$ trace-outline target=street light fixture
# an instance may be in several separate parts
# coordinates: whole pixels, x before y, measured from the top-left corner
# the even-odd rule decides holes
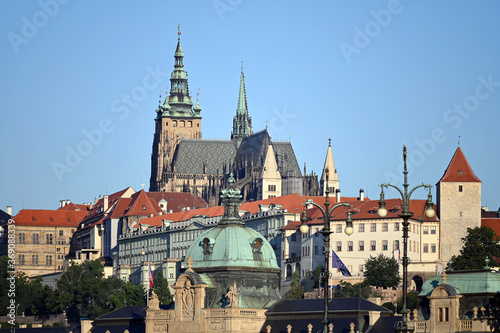
[[[304,234],[308,233],[309,227],[307,224],[306,205],[313,205],[319,208],[323,215],[324,228],[321,232],[324,238],[323,251],[325,259],[324,270],[321,274],[323,280],[324,290],[324,318],[322,322],[324,327],[323,332],[328,333],[328,295],[330,271],[329,269],[330,253],[330,236],[333,232],[330,228],[330,216],[333,211],[339,207],[346,207],[351,208],[351,205],[346,203],[340,203],[329,209],[330,202],[329,201],[329,194],[330,192],[328,184],[329,174],[329,170],[325,169],[326,179],[326,184],[324,209],[318,204],[314,203],[312,199],[307,200],[304,204],[304,208],[301,219],[300,232]],[[353,232],[350,208],[347,213],[345,233],[350,236]]]
[[[389,183],[380,184],[381,190],[378,213],[378,215],[382,218],[386,217],[387,211],[383,188],[393,187],[400,192],[402,199],[402,211],[399,216],[403,219],[403,257],[402,261],[403,267],[403,307],[400,313],[403,315],[402,320],[397,322],[394,327],[396,332],[413,332],[415,328],[412,322],[408,321],[407,296],[407,280],[409,260],[407,253],[407,243],[409,228],[409,218],[413,216],[413,214],[409,209],[411,194],[417,189],[423,187],[429,190],[425,213],[428,218],[432,218],[436,215],[433,207],[431,190],[432,186],[428,184],[422,184],[415,187],[408,191],[407,168],[407,151],[405,144],[403,148],[404,170],[403,172],[404,176],[403,190]]]

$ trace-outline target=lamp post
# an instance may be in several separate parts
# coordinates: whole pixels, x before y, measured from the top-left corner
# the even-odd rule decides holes
[[[329,267],[330,255],[330,236],[333,232],[330,228],[330,216],[333,211],[334,210],[339,207],[346,207],[350,208],[351,204],[340,203],[329,209],[330,202],[329,201],[329,193],[330,193],[328,184],[329,170],[325,169],[326,177],[326,184],[324,209],[319,205],[313,202],[311,198],[304,203],[304,208],[301,219],[300,232],[304,234],[308,233],[309,227],[307,224],[307,219],[305,205],[311,204],[319,208],[323,215],[324,226],[322,232],[324,238],[323,251],[325,259],[324,270],[321,276],[323,280],[324,290],[324,318],[322,322],[324,327],[322,332],[327,333],[328,331],[328,295],[330,271]],[[346,224],[345,233],[350,236],[353,232],[353,229],[350,210],[348,210]]]
[[[410,190],[408,190],[408,185],[407,174],[408,174],[406,161],[407,157],[407,152],[406,145],[403,145],[403,152],[404,168],[403,172],[404,176],[403,190],[396,186],[389,183],[380,184],[381,190],[379,205],[378,214],[383,219],[387,214],[387,210],[385,206],[385,202],[383,189],[390,187],[395,188],[401,194],[402,200],[402,211],[399,215],[403,220],[403,257],[402,261],[403,267],[403,306],[401,311],[402,317],[402,321],[397,322],[394,327],[396,332],[414,332],[414,324],[408,321],[407,296],[407,280],[409,260],[407,252],[407,243],[409,228],[409,218],[413,216],[413,214],[409,209],[411,194],[417,189],[423,187],[429,190],[425,214],[429,218],[434,217],[435,213],[433,207],[431,191],[432,186],[428,184],[423,184],[416,186]]]

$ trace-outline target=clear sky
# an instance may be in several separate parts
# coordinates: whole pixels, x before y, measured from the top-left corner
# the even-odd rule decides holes
[[[330,137],[343,196],[356,196],[361,187],[370,198],[378,199],[378,184],[389,181],[400,185],[403,142],[408,146],[411,186],[426,183],[435,184],[443,174],[456,148],[460,136],[461,146],[476,175],[482,180],[482,204],[496,210],[500,205],[499,149],[500,73],[500,1],[372,1],[358,2],[336,1],[257,1],[241,0],[171,1],[40,1],[0,1],[1,98],[0,177],[0,209],[12,204],[14,213],[23,208],[56,209],[61,198],[83,203],[130,186],[137,190],[149,182],[155,111],[159,95],[169,87],[177,38],[177,25],[181,23],[184,62],[193,96],[200,89],[203,138],[229,138],[237,103],[241,60],[244,64],[249,111],[255,132],[267,126],[274,140],[292,140],[298,164],[320,173]],[[425,193],[422,189],[415,197],[425,198]],[[395,197],[396,193],[390,190],[386,197]]]

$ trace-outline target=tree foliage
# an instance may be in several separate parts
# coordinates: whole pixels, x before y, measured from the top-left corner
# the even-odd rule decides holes
[[[300,276],[298,271],[296,271],[292,274],[291,289],[287,295],[287,299],[303,299],[304,297],[304,289],[300,281]]]
[[[104,268],[99,261],[88,261],[79,265],[73,264],[61,276],[57,283],[56,289],[43,285],[40,277],[32,281],[22,272],[18,272],[16,279],[16,302],[19,306],[17,312],[19,314],[43,316],[60,313],[65,310],[70,321],[79,321],[81,316],[92,319],[113,310],[129,305],[146,305],[143,286],[137,286],[113,277],[104,278]],[[3,255],[0,259],[0,295],[7,295],[9,286],[8,281],[7,257]],[[7,305],[0,307],[0,315],[6,314]],[[9,297],[0,297],[0,305],[9,301]]]
[[[348,282],[341,280],[338,286],[334,290],[333,295],[335,298],[344,297],[356,297],[367,298],[372,297],[372,291],[369,284],[366,280],[358,283],[352,284]]]
[[[468,234],[462,238],[463,247],[460,251],[460,255],[451,257],[451,266],[447,267],[456,270],[468,270],[483,269],[485,266],[485,262],[486,256],[490,260],[488,264],[491,267],[499,266],[494,259],[494,257],[500,257],[500,244],[497,243],[499,239],[495,232],[490,227],[482,226],[481,227],[467,228]]]
[[[173,297],[170,291],[169,285],[167,279],[163,277],[163,274],[161,270],[160,270],[154,280],[154,289],[156,293],[161,304],[169,304],[173,302]]]
[[[388,288],[396,287],[398,285],[399,281],[398,271],[399,267],[396,259],[388,257],[382,254],[377,255],[379,256],[374,257],[370,256],[370,258],[366,260],[365,265],[365,271],[364,276],[367,283],[372,286]]]

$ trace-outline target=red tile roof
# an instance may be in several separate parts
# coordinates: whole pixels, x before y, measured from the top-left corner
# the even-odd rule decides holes
[[[40,210],[22,209],[14,218],[15,224],[19,226],[34,226],[57,227],[77,227],[80,222],[88,212],[84,211],[56,210]]]
[[[87,205],[79,204],[75,204],[71,202],[70,203],[65,205],[65,206],[58,208],[58,210],[78,211],[86,211],[86,212],[90,211],[90,207]]]
[[[481,182],[479,178],[475,175],[467,160],[460,147],[458,147],[448,166],[448,167],[439,182]]]
[[[154,216],[158,215],[158,213],[162,211],[160,207],[153,201],[149,199],[144,190],[141,191],[132,195],[132,200],[130,205],[128,209],[125,214],[125,216],[148,216],[152,215]]]
[[[165,219],[170,221],[179,222],[188,220],[193,217],[198,215],[210,217],[221,216],[223,215],[223,206],[217,206],[215,207],[211,207],[192,210],[188,210],[169,214],[161,215],[143,219],[134,228],[138,228],[140,223],[141,224],[149,225],[150,227],[155,226],[162,226],[162,220]]]
[[[152,199],[158,204],[162,199],[167,202],[167,206],[165,210],[166,211],[178,212],[183,210],[183,208],[197,209],[198,208],[204,208],[208,206],[208,203],[200,197],[195,196],[190,193],[176,192],[146,192],[147,196]]]
[[[482,218],[481,221],[481,226],[487,226],[494,230],[498,238],[499,237],[500,239],[500,218]]]

